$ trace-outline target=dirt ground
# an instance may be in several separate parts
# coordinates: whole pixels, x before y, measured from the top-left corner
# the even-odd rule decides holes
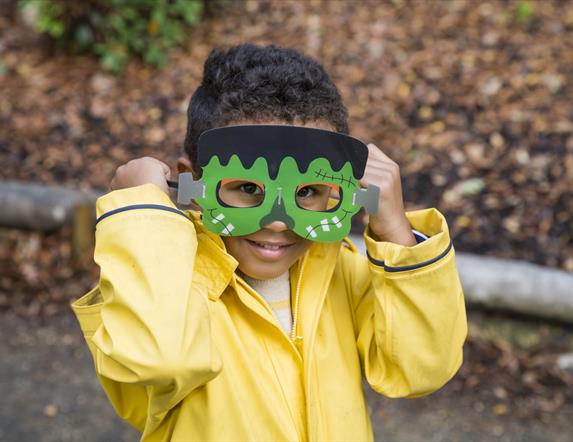
[[[34,318],[28,319],[6,312],[0,318],[0,353],[2,357],[0,364],[0,440],[5,442],[129,441],[138,440],[138,433],[117,418],[99,386],[92,367],[91,359],[73,315],[68,312],[42,319]],[[518,400],[504,401],[503,387],[497,381],[506,375],[497,363],[495,375],[485,371],[477,384],[472,379],[468,364],[464,364],[457,377],[440,391],[425,398],[393,400],[382,397],[367,389],[366,393],[371,410],[372,422],[377,440],[398,441],[488,441],[492,440],[515,441],[572,441],[573,400],[567,397],[551,411],[550,399],[564,394],[558,390],[568,387],[554,383],[540,415],[524,413],[522,409],[539,399],[532,396]],[[550,327],[551,342],[564,341],[573,344],[573,329]],[[487,327],[481,327],[484,322],[490,323],[491,317],[478,313],[471,313],[471,329],[474,334],[487,333]],[[470,361],[484,350],[472,340],[466,349],[466,360]],[[530,328],[533,324],[504,320],[503,327],[515,333],[524,323]],[[541,329],[549,326],[537,325]]]

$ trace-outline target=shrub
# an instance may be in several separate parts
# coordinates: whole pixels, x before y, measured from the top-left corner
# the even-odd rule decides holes
[[[528,1],[521,0],[517,4],[514,11],[514,16],[516,21],[521,24],[527,24],[531,21],[535,14],[535,9],[533,4]]]
[[[173,46],[184,43],[187,28],[197,23],[202,17],[208,0],[25,0],[19,0],[21,6],[33,15],[37,30],[48,35],[57,46],[72,53],[91,53],[99,57],[104,67],[113,72],[120,72],[127,60],[134,56],[140,57],[148,64],[161,67],[166,61],[166,52]]]

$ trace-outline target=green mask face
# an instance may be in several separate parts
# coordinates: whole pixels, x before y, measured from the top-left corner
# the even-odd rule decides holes
[[[367,147],[357,139],[341,134],[324,130],[293,126],[252,125],[248,126],[231,126],[209,130],[202,134],[199,141],[199,161],[203,174],[200,182],[193,182],[190,174],[180,174],[178,201],[187,204],[191,198],[203,209],[203,223],[206,228],[222,236],[241,236],[256,232],[274,221],[281,221],[302,238],[325,242],[339,241],[350,232],[351,218],[363,205],[371,212],[377,211],[378,190],[374,185],[365,190],[360,188],[358,181],[363,175],[368,153]]]

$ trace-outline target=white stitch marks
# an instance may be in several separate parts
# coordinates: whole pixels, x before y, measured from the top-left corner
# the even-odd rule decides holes
[[[224,231],[225,234],[230,235],[233,230],[234,230],[234,226],[230,223],[225,226]]]
[[[221,213],[215,217],[212,218],[212,222],[215,224],[216,224],[221,221],[225,218],[224,214]]]
[[[317,237],[317,233],[315,232],[313,227],[312,226],[308,226],[306,229],[308,233],[309,233],[312,238],[316,238]]]

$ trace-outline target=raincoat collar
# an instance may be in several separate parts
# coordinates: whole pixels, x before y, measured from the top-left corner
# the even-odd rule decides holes
[[[236,284],[236,277],[235,272],[238,266],[238,261],[227,252],[223,241],[220,236],[206,230],[203,226],[199,212],[193,211],[186,212],[195,224],[199,244],[195,264],[196,275],[208,289],[209,298],[215,301],[219,298],[227,286]],[[328,283],[331,277],[340,247],[340,242],[326,243],[315,242],[307,252],[305,257],[299,259],[293,273],[297,277],[293,284],[299,284],[301,292],[311,291],[313,300],[306,300],[311,296],[304,295],[305,302],[299,307],[305,311],[305,316],[310,314],[309,308],[313,311],[320,310]],[[302,281],[298,281],[302,274]],[[299,294],[303,300],[303,293]]]
[[[238,261],[231,255],[227,253],[224,243],[219,236],[206,230],[203,226],[200,216],[200,212],[192,211],[188,211],[187,214],[192,219],[196,229],[198,244],[197,253],[195,261],[194,278],[197,278],[195,282],[207,287],[209,300],[217,300],[221,295],[227,286],[235,284],[235,271],[238,266]]]

